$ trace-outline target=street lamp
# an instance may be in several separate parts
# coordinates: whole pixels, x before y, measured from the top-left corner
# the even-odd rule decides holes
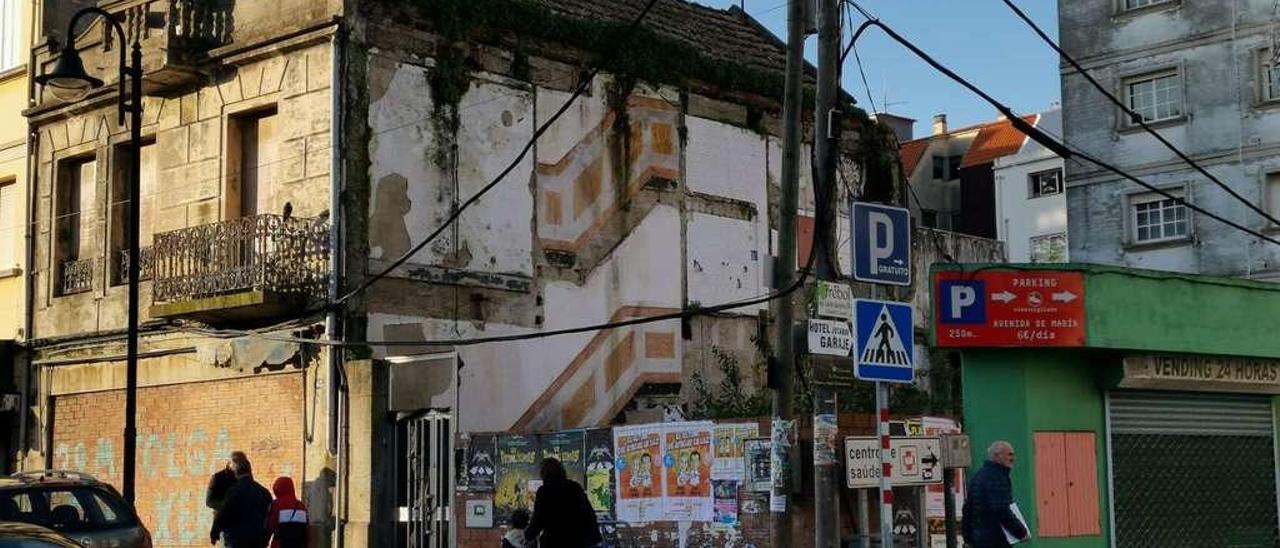
[[[128,165],[129,196],[127,233],[128,239],[128,291],[125,423],[123,434],[123,469],[121,490],[124,498],[132,505],[135,500],[137,389],[140,257],[139,248],[140,202],[140,161],[142,110],[142,57],[140,44],[135,39],[131,49],[131,65],[125,64],[125,49],[128,38],[122,27],[109,12],[97,7],[87,7],[76,12],[69,23],[64,46],[52,71],[36,77],[36,82],[48,89],[54,97],[67,102],[74,102],[84,97],[90,91],[103,85],[103,81],[88,74],[74,44],[76,25],[82,16],[99,14],[118,36],[119,61],[118,94],[118,123],[124,126],[126,112],[130,117],[128,122],[131,149]],[[129,94],[125,93],[126,78],[130,84]]]

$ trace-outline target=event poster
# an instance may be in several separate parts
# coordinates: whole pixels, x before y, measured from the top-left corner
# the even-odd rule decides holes
[[[663,454],[665,506],[666,520],[711,522],[713,516],[711,484],[711,472],[713,424],[709,422],[699,423],[669,423],[665,425],[663,436]]]
[[[541,441],[542,458],[556,458],[563,464],[569,479],[585,486],[584,432],[580,430],[573,430],[544,434]]]
[[[588,498],[600,521],[613,521],[614,501],[614,454],[613,437],[609,428],[588,430],[585,435],[586,451],[586,481],[584,485]]]
[[[739,525],[738,512],[738,488],[739,482],[735,480],[712,480],[714,500],[714,524],[733,528]]]
[[[945,490],[943,484],[926,485],[926,503],[925,514],[930,537],[933,544],[945,543]],[[939,417],[927,417],[921,417],[922,429],[925,436],[940,436],[944,434],[961,433],[961,427],[954,419]],[[966,479],[964,475],[965,469],[958,469],[951,472],[956,475],[953,487],[953,492],[956,508],[957,520],[963,520],[962,509],[964,505]]]
[[[495,443],[496,437],[492,434],[472,434],[467,447],[465,470],[467,490],[472,493],[493,493],[495,485],[496,469],[495,462],[496,448]]]
[[[744,487],[751,492],[769,492],[771,488],[771,443],[769,438],[749,438],[744,441]]]
[[[645,522],[663,519],[662,462],[662,425],[639,425],[613,428],[615,450],[617,454],[615,463],[617,494],[615,513],[619,522]]]
[[[715,456],[712,468],[712,479],[742,480],[744,476],[745,465],[743,447],[743,443],[745,439],[757,437],[759,433],[758,423],[728,423],[715,425],[713,429]]]
[[[497,438],[497,448],[498,460],[494,506],[497,523],[504,524],[508,523],[512,512],[520,507],[532,511],[535,493],[529,490],[530,482],[539,479],[539,451],[536,437],[520,435],[502,435]]]

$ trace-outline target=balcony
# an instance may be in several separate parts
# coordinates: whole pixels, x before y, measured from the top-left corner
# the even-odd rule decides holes
[[[126,47],[137,38],[143,49],[144,93],[155,94],[168,89],[198,82],[210,50],[231,43],[234,2],[224,0],[104,0],[97,4],[113,15],[126,32],[126,45],[119,44],[117,35],[100,19],[94,18],[76,42],[86,66],[103,68],[99,73],[111,83],[115,78],[120,47]],[[41,46],[36,49],[38,73],[52,66],[57,59],[58,49]]]
[[[324,298],[329,274],[328,224],[320,220],[265,214],[155,234],[152,255],[153,303],[150,314],[155,317],[183,317],[212,323],[277,318],[298,310],[309,302]]]
[[[69,295],[83,293],[92,290],[97,261],[93,258],[62,261],[59,277],[61,282],[58,295]]]
[[[140,262],[140,271],[139,280],[147,280],[151,279],[153,267],[153,248],[149,246],[139,248]],[[117,268],[115,284],[120,285],[127,283],[129,276],[130,255],[127,249],[118,250]]]

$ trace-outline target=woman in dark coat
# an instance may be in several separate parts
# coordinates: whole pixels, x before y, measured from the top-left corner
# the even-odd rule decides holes
[[[539,540],[539,546],[561,548],[592,548],[602,541],[598,528],[595,513],[582,487],[576,482],[569,479],[561,462],[554,458],[544,458],[541,463],[540,475],[543,483],[536,493],[532,519],[525,533],[526,540]]]

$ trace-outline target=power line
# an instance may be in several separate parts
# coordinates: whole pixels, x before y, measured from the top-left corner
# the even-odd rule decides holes
[[[573,104],[592,84],[606,62],[607,58],[596,65],[579,83],[572,94],[553,115],[540,125],[518,155],[492,180],[458,207],[454,209],[445,221],[433,231],[423,240],[375,275],[367,278],[356,287],[343,295],[329,306],[337,306],[354,296],[366,290],[374,283],[388,275],[429,244],[453,223],[471,206],[502,181],[518,166],[533,148],[539,139]],[[658,0],[649,0],[642,11],[634,18],[626,30],[620,43],[625,45],[636,29],[656,4]],[[609,53],[609,59],[621,50],[620,46]]]
[[[1041,27],[1037,24],[1010,0],[1001,0],[1046,43],[1074,68],[1104,96],[1123,111],[1131,122],[1135,123],[1148,133],[1155,137],[1160,143],[1195,170],[1252,210],[1273,224],[1280,225],[1280,220],[1240,194],[1230,186],[1213,175],[1147,124],[1143,116],[1133,110],[1093,77],[1071,56],[1043,31]]]
[[[1007,118],[1015,128],[1065,159],[1076,156],[1127,179],[1151,191],[1212,219],[1268,242],[1280,245],[1280,241],[1258,231],[1222,217],[1165,190],[1144,181],[1112,165],[1079,150],[1074,150],[1064,143],[1056,141],[1043,132],[1023,120],[1007,106],[937,61],[911,42],[877,19],[870,19],[862,24],[854,35],[854,40],[867,28],[874,26],[879,28],[890,37],[905,47],[932,67],[974,93],[993,106]],[[846,0],[865,15],[867,13],[852,0]]]
[[[845,57],[850,50],[853,52],[858,70],[869,102],[874,112],[881,112],[875,103],[872,91],[870,88],[860,57],[856,49],[851,42],[850,46],[845,50],[840,59],[840,64],[843,65],[845,61]],[[847,3],[845,7],[846,14],[850,29],[853,29],[853,19]],[[887,111],[888,105],[885,106]]]

